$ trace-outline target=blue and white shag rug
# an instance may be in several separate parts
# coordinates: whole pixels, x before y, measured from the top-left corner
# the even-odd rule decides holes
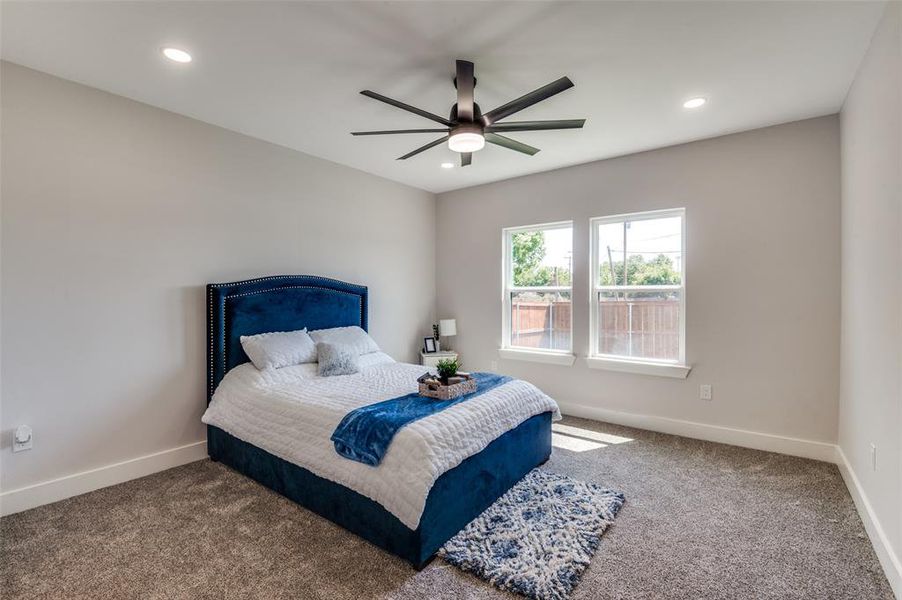
[[[562,475],[535,468],[484,512],[444,545],[439,554],[444,560],[489,582],[501,589],[515,592],[536,600],[565,600],[573,590],[597,549],[602,535],[613,522],[625,499],[623,494]]]

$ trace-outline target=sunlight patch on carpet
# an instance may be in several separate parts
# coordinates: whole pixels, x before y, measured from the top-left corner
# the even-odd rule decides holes
[[[577,427],[555,423],[552,427],[552,443],[554,447],[575,452],[583,452],[603,448],[613,444],[619,444],[633,441],[634,439]]]
[[[552,432],[552,438],[551,442],[553,447],[561,449],[568,450],[575,452],[583,452],[607,447],[607,444],[600,443],[575,437]]]

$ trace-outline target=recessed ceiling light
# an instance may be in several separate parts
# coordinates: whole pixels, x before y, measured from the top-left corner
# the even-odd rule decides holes
[[[707,99],[703,97],[698,97],[687,100],[683,104],[684,108],[692,109],[701,107],[707,103]]]
[[[441,163],[441,168],[446,169],[451,169],[454,167],[454,163],[448,162],[445,162]]]
[[[192,61],[191,55],[187,51],[177,48],[167,47],[162,49],[162,52],[165,57],[175,62],[182,63],[188,63]]]

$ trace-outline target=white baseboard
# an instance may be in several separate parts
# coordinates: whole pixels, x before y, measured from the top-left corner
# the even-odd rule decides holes
[[[78,473],[0,493],[0,516],[5,516],[134,479],[202,459],[207,457],[206,440]]]
[[[902,600],[902,562],[893,550],[879,521],[855,473],[847,459],[841,447],[837,446],[835,460],[855,504],[885,574],[896,597]]]
[[[675,435],[795,456],[828,462],[835,462],[835,445],[830,443],[807,440],[668,418],[623,412],[558,401],[561,411],[565,414]]]

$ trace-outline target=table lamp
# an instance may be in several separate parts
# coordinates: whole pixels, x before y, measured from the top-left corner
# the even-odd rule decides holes
[[[456,327],[456,319],[443,319],[439,321],[439,334],[442,339],[446,337],[454,336],[457,334]],[[448,351],[449,351],[451,347],[447,347],[442,349]]]

